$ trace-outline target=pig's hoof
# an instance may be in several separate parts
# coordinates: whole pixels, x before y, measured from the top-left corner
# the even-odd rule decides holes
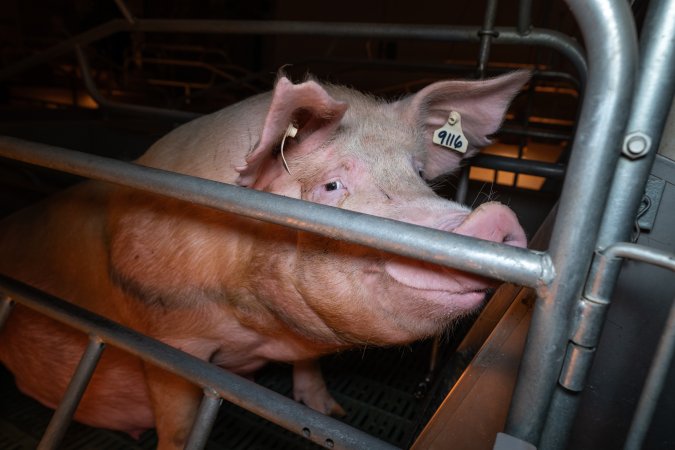
[[[295,396],[296,401],[300,401],[311,408],[323,414],[335,417],[343,417],[347,415],[346,411],[341,406],[327,391],[319,395],[316,394],[308,396],[298,395]]]

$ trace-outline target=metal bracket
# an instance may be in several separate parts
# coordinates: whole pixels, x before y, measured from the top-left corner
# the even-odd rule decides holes
[[[650,175],[646,185],[642,204],[638,213],[637,222],[638,225],[641,230],[650,231],[654,224],[666,183],[665,180]]]

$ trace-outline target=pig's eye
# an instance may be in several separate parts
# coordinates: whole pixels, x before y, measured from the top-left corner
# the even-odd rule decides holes
[[[333,191],[344,188],[344,187],[341,181],[337,180],[324,184],[324,189],[327,191]]]
[[[418,169],[418,174],[420,177],[420,178],[424,179],[424,170],[421,168]]]

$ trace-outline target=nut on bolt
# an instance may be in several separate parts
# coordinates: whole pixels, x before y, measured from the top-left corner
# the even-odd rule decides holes
[[[624,155],[632,159],[635,159],[644,156],[650,150],[651,144],[651,138],[647,135],[639,131],[630,133],[625,137],[622,151]]]

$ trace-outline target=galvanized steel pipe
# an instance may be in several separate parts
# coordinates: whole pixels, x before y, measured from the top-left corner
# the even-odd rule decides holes
[[[658,251],[622,243],[629,240],[648,176],[654,161],[675,91],[675,0],[653,0],[650,4],[642,29],[640,40],[640,70],[629,110],[630,115],[624,134],[625,138],[636,133],[646,137],[651,143],[651,147],[643,156],[635,158],[622,155],[619,159],[596,243],[597,254],[592,261],[589,280],[586,285],[583,302],[602,303],[604,307],[596,307],[584,325],[586,330],[591,330],[598,340],[619,272],[621,261],[614,258],[629,258],[664,266],[652,258]],[[554,393],[553,403],[542,441],[548,448],[564,448],[580,401],[580,395],[572,395],[559,386]],[[577,339],[584,330],[572,330],[572,340]],[[578,374],[578,379],[586,379],[587,373]]]
[[[70,380],[68,386],[45,431],[39,444],[36,450],[47,450],[58,449],[76,410],[100,359],[104,346],[103,342],[96,336],[92,335],[76,369]]]
[[[637,41],[635,27],[627,3],[608,0],[567,0],[580,27],[585,40],[590,67],[586,92],[578,124],[578,128],[550,244],[550,252],[556,272],[556,279],[544,289],[539,289],[539,298],[535,305],[532,321],[506,426],[506,433],[538,446],[540,440],[564,357],[569,332],[571,309],[579,297],[591,261],[595,242],[602,218],[604,204],[608,194],[629,109],[637,65]]]
[[[308,438],[319,445],[325,445],[327,441],[332,442],[335,449],[366,449],[395,450],[396,447],[302,405],[284,396],[184,352],[57,298],[6,277],[0,275],[0,292],[11,297],[17,302],[77,329],[94,334],[104,341],[162,368],[181,376],[203,387],[210,387],[224,399],[252,412],[295,433],[302,435],[305,428],[311,431]],[[212,414],[214,407],[212,400],[207,400],[206,414]]]
[[[274,223],[339,239],[422,260],[518,284],[536,287],[550,282],[554,274],[547,254],[496,243],[323,205],[148,167],[9,137],[0,137],[0,156],[9,158],[82,176],[127,186]]]
[[[39,64],[44,63],[72,51],[76,45],[82,46],[119,32],[167,32],[260,35],[306,35],[348,37],[433,40],[452,42],[480,42],[480,28],[463,26],[383,24],[375,23],[347,23],[280,21],[193,20],[171,19],[135,19],[132,24],[123,19],[113,20],[62,42],[52,47],[0,70],[0,80],[5,80]],[[574,66],[581,80],[583,87],[587,71],[587,66],[583,51],[577,43],[567,35],[553,30],[532,30],[529,34],[521,35],[516,28],[496,28],[493,43],[504,44],[534,45],[551,48],[564,55]]]

